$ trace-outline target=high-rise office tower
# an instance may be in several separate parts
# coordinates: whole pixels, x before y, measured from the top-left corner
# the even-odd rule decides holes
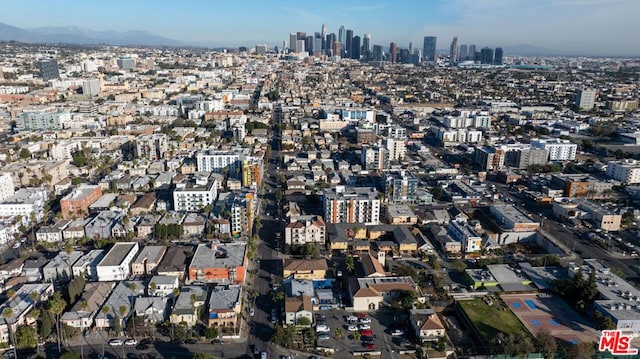
[[[295,52],[296,43],[297,39],[297,34],[295,33],[290,33],[289,44],[290,53],[291,52]]]
[[[295,47],[295,51],[294,52],[298,53],[306,51],[305,50],[305,40],[296,40]]]
[[[325,53],[328,55],[341,56],[342,56],[342,53],[333,53],[332,55],[330,50],[334,49],[333,48],[333,44],[338,41],[337,40],[336,35],[335,33],[331,33],[326,36],[326,44],[328,48]],[[345,44],[341,44],[341,50],[344,45]]]
[[[320,38],[324,40],[326,38],[327,32],[327,28],[325,24],[323,24],[321,29]],[[319,51],[322,49],[328,49],[330,48],[330,44],[324,44],[324,43],[321,45],[321,49],[315,49],[314,47],[314,51],[318,52]]]
[[[451,64],[454,64],[458,62],[459,47],[458,44],[458,37],[454,37],[451,44],[450,49],[450,60]]]
[[[475,61],[476,45],[472,44],[468,46],[467,59],[470,60]]]
[[[340,25],[338,35],[338,40],[341,44],[345,44],[346,35],[345,31],[345,27]]]
[[[410,61],[409,57],[410,53],[408,49],[400,49],[398,53],[398,56],[397,61],[400,63],[407,63]]]
[[[372,53],[372,57],[374,61],[382,61],[383,57],[383,47],[380,45],[373,45]]]
[[[354,36],[352,39],[352,45],[350,58],[354,59],[359,60],[361,55],[361,38],[358,36]]]
[[[397,61],[397,46],[395,42],[391,42],[390,45],[390,60],[392,63],[396,63]]]
[[[363,54],[367,53],[367,52],[371,51],[371,34],[369,33],[365,33],[363,37],[362,44],[362,50]]]
[[[348,29],[347,31],[346,29],[346,36],[343,49],[346,54],[342,57],[351,58],[350,53],[352,46],[353,30]]]
[[[59,74],[58,63],[56,59],[44,59],[39,62],[39,69],[41,78],[45,81],[52,79],[57,79],[61,76]]]
[[[305,39],[305,48],[307,52],[311,55],[313,54],[314,48],[313,49],[314,41],[314,37],[312,36],[307,36]]]
[[[324,41],[325,37],[321,36],[321,34],[316,32],[313,45],[313,52],[316,53],[320,53],[325,49],[325,45]]]
[[[297,40],[305,40],[306,38],[306,32],[297,32],[296,35],[297,36]]]
[[[342,44],[338,41],[334,41],[336,42],[333,42],[331,51],[333,56],[341,56],[342,52]]]
[[[503,63],[503,49],[499,47],[495,49],[494,62],[497,65],[502,65]]]
[[[459,59],[460,61],[464,61],[467,60],[468,50],[468,46],[465,44],[461,45],[460,46],[459,55]]]
[[[590,110],[594,108],[597,93],[595,89],[581,89],[576,92],[575,98],[575,102],[578,107],[582,110]]]
[[[483,64],[493,64],[494,57],[493,50],[493,49],[487,47],[483,47],[480,53],[480,62]]]
[[[427,61],[435,61],[436,55],[436,45],[437,37],[433,36],[426,36],[424,37],[423,48],[423,52],[424,60]]]

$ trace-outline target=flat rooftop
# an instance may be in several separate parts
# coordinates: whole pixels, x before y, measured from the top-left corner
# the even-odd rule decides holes
[[[120,265],[129,252],[134,249],[137,245],[137,243],[125,242],[115,243],[114,245],[103,259],[98,265],[101,266],[115,266]]]

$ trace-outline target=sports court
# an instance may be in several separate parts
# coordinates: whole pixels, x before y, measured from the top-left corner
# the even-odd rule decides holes
[[[516,316],[533,335],[541,330],[545,330],[558,340],[560,340],[575,344],[586,341],[592,342],[597,340],[598,334],[593,328],[589,327],[585,321],[567,304],[559,298],[551,295],[541,294],[519,294],[515,295],[505,295],[501,296],[505,303]]]

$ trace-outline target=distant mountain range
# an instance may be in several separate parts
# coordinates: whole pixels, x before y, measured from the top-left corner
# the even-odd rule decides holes
[[[0,41],[16,41],[28,43],[80,44],[81,45],[95,45],[99,44],[116,45],[133,45],[156,46],[188,46],[188,44],[172,39],[156,35],[143,31],[127,31],[123,32],[111,31],[95,31],[72,26],[64,27],[46,27],[31,29],[24,29],[2,23],[0,23]]]

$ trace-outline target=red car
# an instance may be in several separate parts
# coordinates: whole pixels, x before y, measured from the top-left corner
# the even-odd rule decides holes
[[[356,317],[360,319],[361,318],[366,318],[367,316],[367,314],[365,313],[356,313]]]
[[[371,330],[361,330],[360,332],[361,336],[372,336],[373,334]]]
[[[367,349],[374,349],[375,345],[372,343],[363,343],[363,347]]]

